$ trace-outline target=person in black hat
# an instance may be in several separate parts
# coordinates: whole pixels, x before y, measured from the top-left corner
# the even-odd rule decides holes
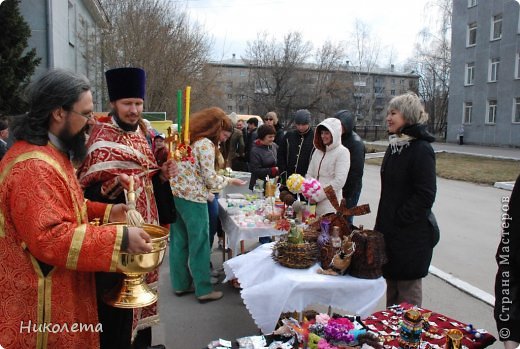
[[[285,185],[287,178],[292,174],[297,173],[304,176],[307,172],[314,147],[313,142],[314,134],[314,130],[311,124],[311,113],[306,109],[301,109],[296,112],[294,119],[296,129],[287,132],[284,137],[278,149],[277,161],[280,177],[283,185]],[[282,186],[282,190],[287,189]]]
[[[92,128],[88,143],[88,155],[78,170],[79,181],[85,189],[85,197],[108,203],[126,202],[125,194],[120,184],[122,180],[131,176],[135,178],[136,200],[136,208],[146,223],[166,225],[173,222],[175,216],[169,178],[176,176],[178,172],[176,164],[171,158],[159,166],[147,141],[147,130],[141,115],[143,110],[145,94],[145,71],[139,68],[116,68],[105,72],[111,107],[111,117],[98,123]],[[99,319],[103,326],[103,331],[100,335],[101,348],[122,348],[126,349],[131,347],[131,338],[135,337],[132,348],[149,348],[151,343],[151,326],[158,321],[157,303],[137,310],[135,317],[132,310],[112,307],[98,301]],[[120,281],[108,274],[98,274],[96,280],[99,296],[104,295]],[[158,270],[146,275],[147,284],[158,284]],[[154,348],[164,348],[163,345]],[[134,318],[138,319],[136,324]]]

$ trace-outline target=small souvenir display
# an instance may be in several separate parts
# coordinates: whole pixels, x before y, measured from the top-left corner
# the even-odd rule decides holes
[[[300,226],[297,227],[295,222],[294,220],[290,220],[290,226],[291,226],[287,237],[287,241],[291,244],[300,244],[304,243],[303,234],[303,228]]]
[[[316,271],[320,274],[333,275],[345,275],[351,263],[351,258],[355,251],[356,247],[355,243],[352,241],[350,236],[343,237],[343,239],[339,238],[339,227],[334,226],[332,236],[329,242],[324,245],[320,251],[320,257],[323,268]],[[328,258],[330,258],[330,262],[328,262]]]
[[[302,187],[302,185],[304,181],[304,177],[299,174],[296,173],[289,176],[286,182],[287,188],[294,194],[296,194],[301,193]]]
[[[314,202],[319,200],[320,196],[323,196],[323,190],[321,185],[319,181],[313,178],[308,178],[303,181],[301,191],[303,196],[309,200],[314,201]]]
[[[462,348],[462,344],[463,334],[460,330],[456,329],[451,329],[447,331],[446,338],[446,344],[445,348],[448,349],[460,349]]]
[[[373,348],[382,348],[376,335],[372,333],[368,333],[366,328],[359,317],[331,315],[320,313],[310,317],[306,317],[296,332],[300,335],[298,339],[302,340],[306,344],[305,348],[316,349],[336,349],[356,347],[361,347],[366,344]]]
[[[421,336],[423,328],[423,319],[420,311],[412,308],[408,310],[404,313],[403,318],[400,324],[400,335],[398,341],[401,349],[415,349],[419,347],[421,342]]]
[[[416,348],[417,338],[419,335],[421,343],[419,348],[464,348],[475,349],[484,348],[493,344],[496,340],[493,336],[483,329],[473,332],[473,326],[465,324],[447,316],[422,308],[405,303],[399,305],[395,305],[384,310],[374,313],[363,320],[366,327],[371,331],[378,333],[383,341],[385,348],[397,347],[406,348]],[[416,321],[421,318],[420,324]],[[414,311],[409,313],[410,309]]]

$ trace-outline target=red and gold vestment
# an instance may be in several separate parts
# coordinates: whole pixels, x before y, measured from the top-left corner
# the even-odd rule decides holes
[[[98,217],[102,223],[107,222],[112,205],[91,202],[84,199],[82,190],[75,176],[74,169],[67,155],[50,144],[43,146],[32,145],[24,141],[17,141],[0,164],[0,345],[6,348],[58,348],[99,348],[99,332],[94,271],[115,271],[123,234],[121,227],[88,225],[90,221]]]
[[[136,209],[142,216],[146,223],[159,225],[157,206],[153,189],[152,177],[157,174],[159,168],[151,149],[142,130],[138,127],[136,131],[123,131],[112,118],[104,118],[92,128],[87,145],[88,151],[87,156],[78,170],[77,174],[81,185],[85,188],[97,184],[101,184],[101,196],[106,199],[111,200],[117,199],[123,190],[118,181],[118,175],[123,174],[137,176],[138,180],[135,185],[136,198]],[[137,331],[151,326],[159,321],[157,310],[157,302],[147,307],[134,309],[134,318],[132,338]],[[152,289],[157,290],[158,286],[158,271],[156,270],[146,275],[146,282]]]

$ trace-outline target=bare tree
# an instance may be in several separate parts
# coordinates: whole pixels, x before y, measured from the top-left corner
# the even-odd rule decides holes
[[[266,32],[258,34],[256,40],[248,43],[245,60],[250,68],[249,96],[253,101],[253,107],[256,113],[261,115],[270,110],[278,110],[282,122],[293,108],[299,92],[298,85],[299,77],[297,73],[311,53],[312,49],[310,42],[303,40],[301,33],[291,32],[285,35],[281,43],[273,37],[269,38]]]
[[[452,0],[437,0],[428,4],[427,12],[432,13],[437,13],[438,15],[431,18],[437,18],[437,22],[427,27],[435,30],[424,29],[419,35],[420,41],[416,44],[417,52],[416,56],[410,63],[416,70],[420,76],[418,91],[425,104],[425,108],[429,115],[429,125],[431,130],[438,135],[445,137],[447,123],[449,83],[451,60],[451,44],[450,40],[451,32],[451,22]]]
[[[373,37],[369,26],[361,20],[356,19],[349,43],[349,69],[352,73],[352,79],[351,92],[353,96],[351,107],[360,120],[365,120],[364,123],[369,123],[373,118],[373,109],[376,102],[376,96],[384,94],[384,87],[378,85],[374,80],[373,84],[371,80],[373,78],[372,73],[377,66],[381,50],[381,46],[379,41]],[[376,90],[372,90],[373,85]]]
[[[291,117],[296,110],[304,108],[309,109],[315,117],[315,122],[319,121],[323,115],[330,115],[339,108],[346,98],[344,82],[340,69],[345,56],[341,44],[326,42],[314,52],[311,44],[303,39],[300,33],[291,32],[284,36],[283,40],[280,42],[264,33],[258,35],[256,40],[248,43],[248,48],[244,59],[250,69],[249,97],[253,100],[253,110],[260,115],[270,110],[276,110],[284,123],[290,123]]]
[[[187,14],[179,7],[163,0],[102,0],[102,4],[109,18],[110,26],[101,32],[101,36],[97,38],[100,48],[97,53],[103,62],[104,70],[117,67],[134,66],[143,68],[147,74],[147,87],[145,107],[149,111],[166,111],[171,118],[176,113],[176,91],[188,85],[192,85],[192,107],[196,109],[213,103],[212,99],[215,79],[207,68],[211,41],[206,32],[196,23],[191,22]],[[104,79],[100,77],[98,90],[104,91]]]

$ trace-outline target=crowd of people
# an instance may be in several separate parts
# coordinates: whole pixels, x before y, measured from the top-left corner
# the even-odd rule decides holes
[[[280,179],[282,191],[287,191],[286,179],[294,173],[317,179],[323,187],[332,186],[339,201],[344,198],[348,208],[356,207],[361,193],[365,152],[364,142],[355,131],[355,115],[348,110],[342,110],[314,125],[310,110],[301,109],[292,114],[293,129],[284,131],[276,112],[267,112],[261,125],[255,116],[245,121],[214,106],[192,113],[190,120],[191,161],[176,161],[169,156],[164,134],[153,132],[142,117],[146,92],[146,74],[141,68],[115,68],[105,73],[111,111],[108,117],[95,119],[91,85],[83,76],[62,70],[50,70],[34,81],[28,90],[29,111],[23,115],[0,121],[0,243],[2,290],[0,294],[0,342],[8,347],[25,348],[43,347],[60,348],[165,348],[151,345],[151,327],[159,321],[156,303],[138,310],[113,307],[101,301],[102,296],[120,283],[122,276],[114,269],[120,253],[145,253],[150,251],[150,236],[141,228],[124,225],[102,225],[109,222],[126,222],[127,194],[132,181],[136,187],[136,208],[146,223],[170,227],[170,282],[175,295],[182,296],[193,293],[200,303],[219,300],[224,295],[212,287],[210,255],[215,236],[221,229],[218,218],[218,196],[226,185],[247,185],[243,180],[223,176],[219,170],[227,167],[251,173],[250,190],[259,181],[276,177]],[[427,275],[434,247],[439,240],[439,230],[432,209],[436,194],[435,156],[431,144],[435,139],[426,129],[428,117],[418,96],[412,92],[395,97],[388,103],[386,119],[390,138],[381,168],[381,191],[375,227],[384,237],[388,262],[382,269],[387,285],[387,306],[404,302],[422,305],[422,279]],[[67,323],[102,324],[102,332],[66,332],[38,331],[20,333],[20,321],[36,324]],[[317,215],[335,213],[335,209],[324,194],[314,198]],[[157,287],[159,274],[157,270],[146,275],[146,281],[152,289]],[[8,151],[9,129],[16,141]],[[96,226],[88,223],[96,218],[103,224]]]

